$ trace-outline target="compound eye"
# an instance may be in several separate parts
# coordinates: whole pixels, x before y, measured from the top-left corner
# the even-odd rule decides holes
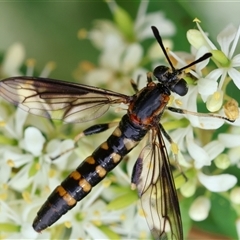
[[[187,94],[188,90],[187,84],[185,80],[181,79],[171,88],[171,92],[172,91],[176,93],[181,96],[183,96]]]
[[[169,68],[165,66],[158,66],[154,69],[153,74],[157,79],[160,82],[164,82],[168,81],[168,78]]]

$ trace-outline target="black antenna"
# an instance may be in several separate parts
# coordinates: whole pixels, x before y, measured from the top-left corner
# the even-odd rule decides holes
[[[161,48],[164,54],[172,69],[175,70],[175,69],[169,57],[163,44],[162,39],[157,28],[155,26],[151,26],[153,33]],[[177,70],[180,71],[181,71],[194,65],[205,60],[206,59],[211,57],[212,55],[211,53],[207,53],[205,54],[201,57],[193,62],[184,67],[180,69]]]
[[[204,54],[204,55],[193,62],[192,62],[189,64],[180,69],[177,70],[181,71],[189,67],[191,67],[191,66],[203,61],[206,59],[211,57],[213,55],[211,53],[208,53]]]
[[[175,69],[170,59],[169,58],[165,48],[163,44],[162,39],[157,28],[155,26],[151,26],[153,33],[161,48],[171,67],[174,71]]]

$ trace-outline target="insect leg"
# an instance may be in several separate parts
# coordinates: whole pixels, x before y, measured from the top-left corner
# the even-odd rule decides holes
[[[181,114],[190,114],[195,116],[204,117],[211,117],[225,120],[229,122],[233,122],[237,119],[232,119],[222,116],[210,113],[203,113],[193,112],[185,109],[181,109],[173,107],[165,107],[169,110],[173,112],[175,112]],[[236,109],[237,111],[237,108]]]
[[[132,78],[130,81],[130,83],[132,87],[136,94],[139,90],[138,85],[139,87],[139,82],[140,76],[138,76],[137,81],[136,83]]]
[[[187,182],[187,178],[186,176],[182,170],[181,167],[178,162],[178,150],[179,152],[178,146],[172,139],[169,134],[165,131],[164,127],[159,123],[159,127],[161,131],[161,132],[171,145],[171,150],[173,154],[173,156],[179,170]]]
[[[51,160],[54,160],[67,153],[68,152],[72,151],[77,147],[77,143],[82,137],[91,135],[95,134],[100,133],[118,125],[118,122],[113,122],[109,123],[97,124],[90,127],[81,132],[76,136],[75,135],[74,141],[74,145],[76,145],[72,148],[68,149],[60,154],[56,156],[51,158]]]
[[[135,93],[139,92],[139,84],[141,75],[139,74],[137,78],[136,83],[132,78],[130,81],[132,87],[135,92]]]
[[[120,123],[116,122],[110,122],[112,123],[108,123],[98,124],[94,125],[86,129],[82,132],[77,135],[74,139],[75,143],[81,138],[85,136],[87,136],[95,134],[100,133],[109,129],[110,128],[117,126]]]
[[[133,89],[136,93],[139,92],[139,84],[141,75],[138,75],[136,83],[132,78],[130,81],[131,85]],[[148,72],[147,75],[147,81],[148,83],[152,82],[152,76],[153,76],[152,72]]]
[[[147,81],[148,83],[152,82],[153,77],[153,73],[152,72],[148,72],[147,75]]]
[[[171,149],[173,153],[173,154],[177,156],[178,152],[178,148],[176,142],[175,144],[169,135],[165,130],[162,125],[162,124],[159,123],[159,127],[162,133],[171,145]]]

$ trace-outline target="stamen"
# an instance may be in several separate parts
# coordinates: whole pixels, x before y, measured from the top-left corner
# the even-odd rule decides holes
[[[56,68],[56,63],[52,61],[48,62],[42,71],[40,75],[40,77],[45,77],[45,78],[49,76],[52,71]]]
[[[239,117],[239,113],[238,102],[234,99],[230,99],[224,106],[224,112],[227,117],[231,120],[235,120]]]
[[[27,70],[26,75],[29,76],[33,76],[34,70],[34,68],[36,64],[36,60],[32,58],[28,59],[26,62]]]
[[[71,229],[72,225],[70,221],[65,221],[64,223],[65,227],[69,229],[70,227]]]
[[[32,201],[30,194],[28,191],[24,191],[22,194],[23,199],[28,203],[31,203]]]
[[[13,160],[9,159],[7,161],[7,165],[13,168],[14,166],[15,168],[15,164]]]
[[[80,40],[88,38],[87,37],[87,35],[88,33],[86,29],[83,28],[79,30],[77,34],[77,36]]]

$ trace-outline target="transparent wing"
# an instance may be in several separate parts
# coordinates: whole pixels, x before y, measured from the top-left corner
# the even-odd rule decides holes
[[[152,142],[143,149],[135,164],[132,178],[132,182],[136,185],[147,222],[151,230],[153,237],[157,240],[183,240],[182,224],[178,199],[170,166],[169,160],[164,142],[159,128],[157,128],[152,130]]]
[[[130,99],[128,96],[110,91],[85,85],[67,82],[46,78],[24,77],[13,77],[0,81],[0,95],[8,101],[33,114],[53,119],[60,119],[66,122],[82,122],[91,120],[99,117],[106,112],[111,104],[120,103],[129,103]]]

